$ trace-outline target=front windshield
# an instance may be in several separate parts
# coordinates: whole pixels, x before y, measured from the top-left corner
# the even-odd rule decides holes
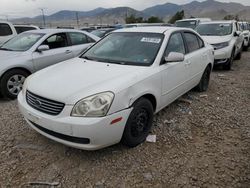
[[[230,35],[232,32],[232,24],[227,23],[223,24],[224,23],[219,23],[217,24],[202,24],[197,27],[196,30],[200,35],[205,36],[221,36]]]
[[[101,38],[105,36],[106,32],[107,31],[101,30],[95,30],[91,32],[93,34]]]
[[[37,41],[41,39],[44,34],[36,33],[23,33],[19,35],[18,35],[7,42],[1,46],[0,50],[17,51],[26,51],[32,47]]]
[[[81,57],[86,59],[103,62],[121,64],[131,65],[146,66],[150,66],[154,61],[162,43],[163,39],[163,34],[153,33],[142,33],[122,32],[120,33],[112,33],[99,42],[83,54]]]
[[[198,22],[194,20],[190,20],[188,21],[178,21],[176,22],[176,26],[179,27],[192,28],[192,29],[196,28],[197,23]]]

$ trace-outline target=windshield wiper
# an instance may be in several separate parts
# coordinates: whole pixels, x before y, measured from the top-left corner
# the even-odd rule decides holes
[[[14,51],[12,49],[4,48],[0,47],[0,50],[9,51]]]

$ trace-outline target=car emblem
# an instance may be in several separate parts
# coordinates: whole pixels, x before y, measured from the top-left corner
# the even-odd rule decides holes
[[[37,107],[41,107],[42,103],[40,100],[37,99],[33,102],[35,102],[35,106]]]

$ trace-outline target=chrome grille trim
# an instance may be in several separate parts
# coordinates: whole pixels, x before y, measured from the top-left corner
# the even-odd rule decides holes
[[[59,102],[39,96],[29,91],[27,91],[26,94],[26,100],[29,105],[33,108],[44,113],[51,115],[56,115],[60,114],[63,109],[65,105],[64,103]]]

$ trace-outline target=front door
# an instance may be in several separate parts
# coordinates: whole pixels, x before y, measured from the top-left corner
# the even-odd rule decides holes
[[[35,51],[32,55],[34,66],[36,71],[57,63],[70,59],[74,57],[74,55],[72,51],[72,46],[71,48],[68,44],[67,37],[65,33],[58,33],[47,38],[42,44],[43,45],[47,45],[49,46],[49,50],[41,52]]]

